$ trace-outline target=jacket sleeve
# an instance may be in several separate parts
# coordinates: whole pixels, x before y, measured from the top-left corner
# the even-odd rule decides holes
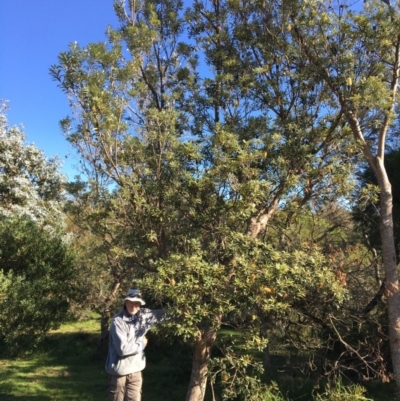
[[[143,309],[145,308],[141,309],[142,325],[144,331],[143,335],[150,329],[155,325],[162,322],[166,320],[168,320],[168,316],[165,310],[161,309]]]
[[[142,338],[133,338],[128,341],[128,337],[126,332],[124,329],[123,323],[119,319],[115,319],[111,325],[109,334],[113,343],[115,350],[120,357],[126,357],[124,356],[134,355],[140,352],[144,349],[144,344]]]

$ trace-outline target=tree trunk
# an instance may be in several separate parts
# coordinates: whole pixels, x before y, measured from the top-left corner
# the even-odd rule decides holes
[[[105,355],[108,349],[109,336],[110,314],[110,308],[115,299],[117,293],[121,283],[118,281],[114,281],[113,285],[112,290],[105,303],[101,315],[101,334],[100,345],[99,350],[101,355]]]
[[[270,346],[269,344],[264,348],[263,353],[263,366],[265,371],[269,372],[271,369],[271,363],[270,350]]]
[[[188,391],[186,397],[186,401],[202,401],[204,400],[206,388],[208,371],[208,364],[210,357],[211,349],[216,339],[216,334],[215,330],[208,326],[201,334],[201,337],[196,341],[195,345],[190,382]]]
[[[389,336],[390,348],[394,374],[397,386],[400,389],[400,294],[398,285],[399,283],[393,230],[392,199],[391,185],[388,179],[382,160],[377,158],[376,168],[378,182],[380,189],[380,230],[382,246],[383,261],[385,272],[385,294],[387,298],[388,310]]]

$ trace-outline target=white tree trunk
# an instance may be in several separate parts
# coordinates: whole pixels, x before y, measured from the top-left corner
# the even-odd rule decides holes
[[[382,161],[377,157],[377,176],[380,189],[380,231],[382,247],[383,261],[385,272],[385,294],[387,298],[390,348],[394,374],[396,382],[398,388],[400,388],[400,302],[399,281],[395,248],[393,228],[392,203],[392,194],[391,185],[389,181]]]

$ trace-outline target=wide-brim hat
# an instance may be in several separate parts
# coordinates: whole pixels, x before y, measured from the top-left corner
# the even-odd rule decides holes
[[[145,305],[145,301],[142,298],[140,291],[136,289],[130,289],[127,294],[124,300],[124,303],[127,299],[128,300],[132,302],[138,302],[142,305],[141,306]]]

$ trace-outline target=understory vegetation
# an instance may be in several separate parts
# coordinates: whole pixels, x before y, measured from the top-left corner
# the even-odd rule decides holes
[[[0,349],[0,400],[5,401],[99,401],[107,399],[107,377],[104,367],[104,356],[99,353],[100,328],[98,315],[93,315],[79,322],[63,324],[60,329],[50,332],[47,338],[37,348],[26,355],[15,358],[4,357],[4,344]],[[325,380],[321,380],[317,374],[304,375],[300,368],[308,363],[307,356],[296,351],[277,346],[271,353],[271,369],[262,375],[262,381],[267,386],[259,395],[259,399],[265,401],[293,401],[297,400],[314,401],[387,401],[392,400],[395,392],[395,385],[372,382],[361,386],[344,380],[332,385]],[[179,341],[167,342],[160,335],[152,334],[149,338],[149,345],[146,351],[147,366],[144,372],[143,398],[149,401],[173,401],[185,398],[191,370],[191,348]],[[213,401],[213,391],[216,399],[220,399],[221,389],[217,383],[212,391],[208,388],[205,401]],[[237,336],[231,329],[224,329],[224,337]],[[259,357],[263,357],[255,350]]]

